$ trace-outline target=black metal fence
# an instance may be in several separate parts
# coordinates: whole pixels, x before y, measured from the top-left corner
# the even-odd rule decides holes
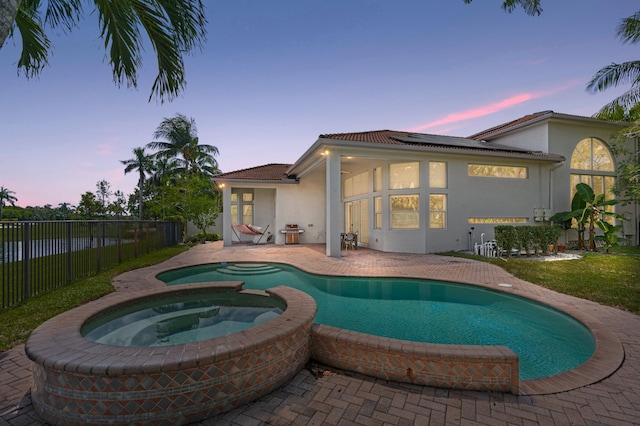
[[[176,222],[146,221],[22,221],[18,222],[0,222],[0,310],[13,306],[28,298],[62,286],[73,281],[91,276],[125,261],[178,243],[182,235],[182,224]]]

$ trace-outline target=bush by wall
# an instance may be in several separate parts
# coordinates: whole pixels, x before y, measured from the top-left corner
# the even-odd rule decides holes
[[[518,249],[521,253],[523,250],[528,257],[532,249],[534,255],[539,252],[543,254],[548,254],[548,246],[554,244],[554,251],[557,250],[557,241],[560,236],[562,231],[560,226],[556,225],[536,226],[521,226],[502,225],[494,227],[494,231],[496,243],[499,249],[509,257],[514,249]]]

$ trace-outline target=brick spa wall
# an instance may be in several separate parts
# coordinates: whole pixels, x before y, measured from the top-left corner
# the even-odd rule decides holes
[[[46,322],[33,332],[26,345],[26,353],[33,362],[33,385],[31,391],[33,404],[38,414],[52,423],[61,425],[136,424],[176,425],[189,423],[224,412],[268,394],[288,381],[304,367],[310,356],[310,330],[316,311],[315,301],[307,294],[291,288],[281,286],[262,292],[242,291],[281,299],[287,306],[279,317],[241,332],[204,341],[163,347],[122,347],[99,344],[83,338],[79,331],[85,322],[101,312],[151,296],[220,291],[240,291],[243,284],[236,282],[221,283],[191,284],[158,290],[124,294],[116,293],[62,314]]]
[[[450,345],[419,343],[379,337],[314,323],[311,330],[311,356],[314,360],[338,368],[388,380],[444,388],[492,391],[519,393],[519,357],[507,347],[497,346],[478,346]]]

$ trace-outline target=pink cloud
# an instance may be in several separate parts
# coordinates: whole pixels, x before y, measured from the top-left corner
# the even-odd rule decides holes
[[[534,99],[549,96],[569,89],[579,84],[583,84],[583,82],[578,80],[570,80],[567,84],[546,90],[535,92],[518,94],[497,102],[455,113],[451,113],[440,119],[423,124],[407,130],[411,132],[416,132],[442,125],[454,123],[486,116],[528,101]]]
[[[513,106],[529,100],[535,97],[531,94],[524,94],[516,95],[498,102],[456,113],[452,113],[440,119],[420,125],[408,131],[417,131],[442,125],[485,116]]]

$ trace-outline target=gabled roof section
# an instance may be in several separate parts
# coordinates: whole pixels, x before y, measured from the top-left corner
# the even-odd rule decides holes
[[[491,140],[505,133],[534,124],[541,121],[550,120],[565,121],[573,123],[579,123],[603,125],[607,125],[620,128],[628,125],[628,123],[617,121],[611,121],[590,117],[559,113],[549,110],[527,115],[512,121],[508,122],[469,136],[469,139],[480,140]]]
[[[551,161],[561,161],[565,158],[561,156],[504,145],[469,138],[388,130],[380,130],[367,132],[347,133],[341,133],[320,135],[320,139],[329,140],[337,145],[350,146],[356,146],[360,145],[371,147],[379,146],[394,149],[404,149],[416,151],[432,151],[458,153],[463,153],[492,154],[504,156],[535,158]]]
[[[286,173],[287,169],[291,167],[291,164],[278,164],[273,163],[265,165],[220,174],[213,176],[213,181],[241,181],[264,182],[296,182],[296,178]]]
[[[495,134],[502,133],[503,131],[523,125],[554,114],[554,112],[550,110],[530,114],[512,121],[496,126],[473,135],[469,136],[470,139],[478,140],[482,140],[486,139]]]

